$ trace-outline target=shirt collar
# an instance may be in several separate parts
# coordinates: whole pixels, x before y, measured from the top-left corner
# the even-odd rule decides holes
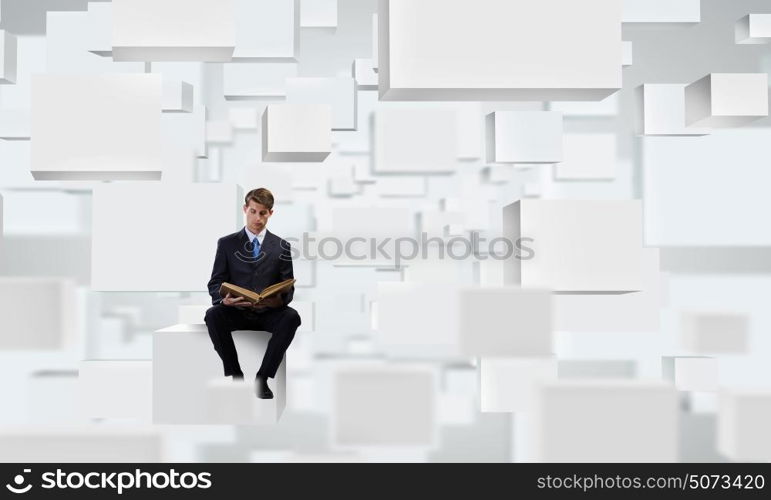
[[[253,242],[255,237],[257,237],[260,244],[261,245],[262,245],[266,232],[267,229],[264,227],[260,233],[256,235],[253,233],[245,226],[245,231],[248,238],[250,242]]]

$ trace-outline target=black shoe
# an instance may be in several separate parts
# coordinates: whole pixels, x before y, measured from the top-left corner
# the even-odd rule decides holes
[[[272,392],[267,383],[267,377],[257,375],[255,379],[255,388],[257,397],[261,399],[271,399],[274,397]]]
[[[233,381],[240,381],[244,380],[244,376],[241,372],[241,374],[237,374],[229,375],[229,377],[231,377]]]

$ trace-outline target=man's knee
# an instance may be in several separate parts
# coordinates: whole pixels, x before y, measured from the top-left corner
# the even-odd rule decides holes
[[[299,313],[294,309],[290,307],[287,307],[285,313],[285,321],[295,328],[299,327],[301,324],[301,319]]]
[[[225,317],[227,313],[226,306],[219,304],[211,307],[206,311],[204,319],[205,323],[208,325],[215,322],[222,321]]]

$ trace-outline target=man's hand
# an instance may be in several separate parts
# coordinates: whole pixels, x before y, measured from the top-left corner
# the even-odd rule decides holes
[[[281,297],[277,295],[273,295],[262,300],[257,303],[256,307],[262,307],[275,308],[280,307],[284,305],[283,301]]]
[[[230,293],[228,293],[225,298],[222,299],[222,304],[228,306],[232,306],[240,308],[247,308],[253,306],[250,302],[246,300],[242,297],[232,297]]]

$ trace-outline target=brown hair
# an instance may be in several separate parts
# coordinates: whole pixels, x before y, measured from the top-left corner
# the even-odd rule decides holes
[[[253,201],[264,206],[270,210],[273,208],[274,200],[273,194],[269,190],[265,188],[258,188],[250,191],[246,194],[245,199],[245,205],[249,205],[249,201]]]

